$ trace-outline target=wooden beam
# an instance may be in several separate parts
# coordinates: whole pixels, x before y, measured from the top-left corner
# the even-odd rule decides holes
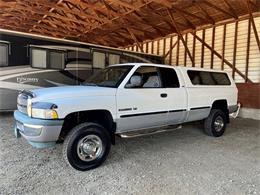
[[[224,0],[224,2],[227,6],[234,17],[235,16],[237,19],[238,17],[238,16],[235,9],[234,9],[228,0]]]
[[[192,52],[193,60],[192,67],[195,67],[195,57],[196,43],[196,39],[194,35],[193,37],[193,43]],[[196,31],[194,31],[195,36],[196,35]]]
[[[251,23],[249,19],[248,21],[248,28],[247,41],[247,45],[246,60],[245,74],[246,78],[245,81],[246,83],[248,82],[248,78],[249,62],[250,47],[251,35]]]
[[[132,38],[136,43],[138,47],[139,47],[142,52],[144,52],[139,41],[138,40],[135,35],[130,28],[126,28],[126,29],[129,33]]]
[[[119,0],[109,0],[110,2],[118,5],[121,6],[125,7],[129,9],[135,9],[135,7],[136,6],[132,5],[132,3],[127,3],[123,1]]]
[[[43,19],[45,19],[48,15],[50,13],[54,11],[56,7],[57,6],[63,2],[63,0],[58,0],[55,5],[54,7],[49,9],[47,13],[46,11],[46,13],[40,20],[39,19],[35,25],[33,25],[33,26],[30,30],[29,28],[29,32],[31,32],[31,30],[35,28],[37,25],[41,23]]]
[[[184,64],[185,68],[187,64],[187,51],[188,50],[184,49]],[[188,39],[188,35],[186,32],[185,37],[185,41],[187,44]]]
[[[252,25],[255,37],[258,47],[258,48],[260,52],[260,43],[258,34],[254,20],[252,13],[252,11],[250,7],[250,3],[249,0],[247,0],[246,3],[247,3],[247,7],[250,17],[250,21]]]
[[[205,0],[201,2],[208,6],[217,10],[223,13],[236,19],[238,19],[236,15],[234,15],[231,13],[213,4]]]
[[[222,57],[221,53],[220,55],[216,50],[213,50],[214,54],[221,59],[223,59],[226,64],[231,68],[233,69],[233,66],[229,61]],[[198,40],[202,43],[209,49],[211,50],[212,49],[210,45],[209,45],[205,42],[203,42],[201,38],[196,35],[192,33],[196,38]],[[239,74],[242,78],[246,79],[246,76],[240,71],[235,67],[234,68],[235,72]],[[251,83],[254,83],[249,79],[247,80]]]
[[[157,55],[159,55],[160,44],[160,40],[157,40]]]
[[[203,29],[202,32],[202,40],[201,44],[202,42],[201,53],[201,68],[205,67],[204,66],[204,52],[205,46],[204,47],[205,38],[205,29]]]
[[[171,44],[169,49],[165,55],[164,54],[163,58],[166,58],[172,51],[177,44],[177,40],[174,44]]]
[[[195,30],[196,28],[196,26],[188,19],[187,18],[183,13],[184,12],[180,12],[179,10],[176,11],[183,17],[186,22],[190,27],[190,28]]]
[[[172,65],[172,50],[169,55],[169,64]],[[173,39],[172,35],[170,38],[170,45],[172,45]]]
[[[152,44],[151,47],[151,53],[154,54],[154,41],[152,41],[151,44]]]
[[[133,7],[128,11],[127,11],[123,14],[124,15],[120,17],[118,16],[111,19],[110,22],[114,22],[116,20],[120,18],[125,17],[134,12],[135,11],[136,11],[150,4],[151,3],[153,2],[150,0],[147,1],[137,5],[132,5],[132,4],[129,6]],[[89,33],[97,28],[103,28],[101,27],[105,25],[108,23],[103,23],[101,24],[93,25],[92,28],[85,31],[84,34],[88,34]],[[122,5],[122,1],[116,0],[116,3],[121,3]],[[77,36],[81,36],[83,35],[79,35]]]
[[[195,18],[199,20],[207,23],[208,21],[209,23],[208,19],[206,19],[195,14],[190,13],[186,11],[183,9],[178,8],[175,6],[171,8],[173,9],[187,15],[188,16],[192,17],[190,18]]]
[[[233,79],[235,79],[235,72],[236,60],[237,46],[237,42],[238,28],[238,21],[236,21],[235,24],[235,28],[234,41],[233,56],[233,60],[232,75]]]
[[[223,27],[223,32],[222,47],[222,56],[223,58],[221,60],[221,70],[224,70],[224,64],[225,52],[226,38],[226,23]]]
[[[212,22],[210,23],[214,25],[215,23],[215,22],[214,18],[210,16],[208,12],[202,7],[203,6],[199,4],[201,3],[197,2],[192,4],[196,5],[194,6],[197,8],[204,14],[206,18],[207,18]]]
[[[210,68],[213,69],[214,65],[214,55],[213,51],[215,46],[215,25],[212,29],[212,41],[211,48],[212,46],[211,55],[211,59]]]
[[[171,1],[167,0],[153,0],[154,2],[169,8],[171,8],[173,3]]]
[[[163,41],[163,52],[164,60],[166,57],[165,58],[166,49],[166,38],[164,36]]]
[[[167,8],[167,11],[172,23],[175,28],[177,32],[179,37],[180,37],[183,44],[188,53],[189,56],[192,63],[194,63],[193,57],[192,56],[186,43],[182,36],[181,32],[178,27],[172,14],[170,10]]]
[[[178,67],[179,63],[179,44],[180,46],[179,41],[180,39],[178,35],[177,40],[177,45],[176,58],[176,64]]]

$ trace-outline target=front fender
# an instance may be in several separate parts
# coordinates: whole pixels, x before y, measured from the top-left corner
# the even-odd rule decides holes
[[[114,120],[116,117],[116,100],[115,96],[92,96],[90,97],[82,97],[74,99],[70,98],[69,98],[58,100],[50,101],[53,103],[57,105],[58,107],[56,111],[57,111],[59,118],[59,119],[63,119],[68,115],[71,113],[83,111],[100,110],[106,110],[110,112]]]

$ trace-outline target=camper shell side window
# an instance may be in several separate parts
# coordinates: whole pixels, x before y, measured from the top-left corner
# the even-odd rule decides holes
[[[196,70],[188,70],[187,72],[188,76],[190,79],[192,84],[195,85],[209,85],[213,86],[218,85],[231,85],[231,83],[227,74],[222,72],[201,71]]]

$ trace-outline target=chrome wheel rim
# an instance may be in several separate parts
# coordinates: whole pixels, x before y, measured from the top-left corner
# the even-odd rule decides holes
[[[77,152],[78,156],[82,161],[86,161],[87,162],[92,161],[96,159],[101,155],[103,148],[102,142],[100,138],[98,136],[94,135],[88,135],[84,137],[78,142],[77,148]]]
[[[222,117],[220,116],[216,117],[216,118],[214,122],[214,125],[215,131],[219,132],[223,129],[224,125],[224,121]]]

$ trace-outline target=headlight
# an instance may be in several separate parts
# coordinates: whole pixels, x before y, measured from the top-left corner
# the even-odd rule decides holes
[[[31,117],[35,118],[48,119],[58,119],[58,115],[55,109],[58,107],[55,104],[43,102],[36,102],[31,104]],[[28,101],[28,105],[29,107],[29,103]],[[28,114],[30,117],[29,113],[28,111]],[[28,108],[27,108],[28,110],[30,109]]]

